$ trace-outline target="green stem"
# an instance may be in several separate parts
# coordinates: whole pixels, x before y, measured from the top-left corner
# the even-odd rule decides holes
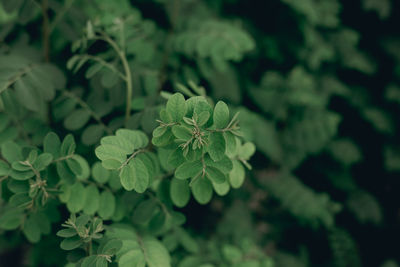
[[[125,126],[129,120],[130,116],[131,105],[133,90],[132,79],[130,67],[126,57],[126,55],[124,51],[120,49],[120,48],[115,41],[105,34],[102,34],[102,36],[98,38],[105,41],[110,45],[111,45],[120,58],[121,61],[124,69],[125,75],[126,81],[125,79],[126,84],[127,94],[126,100],[125,119]]]

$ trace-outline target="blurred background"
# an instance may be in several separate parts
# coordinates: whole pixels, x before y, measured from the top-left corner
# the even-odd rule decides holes
[[[230,234],[237,243],[249,238],[256,240],[264,252],[273,256],[276,266],[290,267],[295,266],[366,266],[397,267],[400,262],[400,53],[400,1],[396,0],[177,0],[145,0],[117,1],[49,0],[49,14],[53,21],[61,11],[66,11],[51,33],[49,58],[65,72],[67,60],[72,56],[71,45],[79,38],[87,20],[99,17],[110,21],[130,10],[136,11],[147,24],[143,31],[150,37],[129,50],[147,68],[157,69],[156,75],[163,75],[162,89],[172,92],[177,81],[186,84],[190,80],[205,87],[208,94],[215,100],[223,99],[240,112],[240,122],[244,136],[256,144],[257,151],[251,162],[254,169],[248,171],[244,188],[232,191],[227,197],[215,197],[210,205],[202,206],[192,201],[183,210],[187,217],[187,226],[200,235],[208,236]],[[1,0],[0,17],[0,35],[1,47],[40,47],[42,42],[40,9],[30,0]],[[140,95],[152,81],[147,72],[138,72],[134,95]],[[68,73],[69,86],[87,85],[84,72],[75,74]],[[151,57],[164,51],[164,45],[169,47],[168,60],[163,63]],[[93,48],[93,54],[105,48],[100,45]],[[151,131],[153,124],[139,126]],[[155,67],[163,64],[161,70]]]

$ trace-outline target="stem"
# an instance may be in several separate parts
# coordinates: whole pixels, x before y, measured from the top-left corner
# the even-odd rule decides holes
[[[68,91],[63,91],[64,95],[65,95],[68,97],[72,98],[76,101],[77,101],[80,106],[88,111],[91,116],[92,117],[99,123],[110,136],[112,133],[111,129],[106,126],[102,121],[100,117],[93,111],[87,103],[80,98],[74,94]]]
[[[133,91],[132,84],[132,80],[130,68],[125,56],[125,54],[123,51],[120,56],[124,67],[126,79],[127,89],[126,109],[125,112],[125,126],[129,120],[130,116],[131,105],[132,97],[132,89]]]
[[[48,0],[42,0],[42,8],[43,22],[42,26],[43,34],[43,50],[45,61],[48,62],[50,61],[50,44],[49,40],[50,34],[49,24],[48,9]]]
[[[120,170],[128,164],[130,160],[132,160],[136,155],[145,151],[147,150],[145,149],[140,149],[136,151],[124,162],[122,164],[118,169],[118,171]]]
[[[66,3],[62,10],[59,12],[58,13],[52,22],[50,23],[49,28],[49,34],[51,34],[54,30],[56,26],[61,20],[71,7],[74,4],[72,3],[76,0],[69,0],[71,1],[66,1]]]
[[[126,56],[125,52],[122,50],[120,48],[115,41],[108,36],[104,34],[102,34],[102,36],[98,38],[106,42],[113,47],[113,48],[120,58],[121,61],[124,69],[126,81],[127,96],[126,100],[125,119],[125,126],[129,120],[130,116],[131,105],[133,89],[131,72]]]

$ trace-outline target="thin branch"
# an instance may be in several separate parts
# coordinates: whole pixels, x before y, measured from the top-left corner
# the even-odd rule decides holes
[[[22,77],[31,71],[31,70],[37,65],[34,64],[30,65],[26,68],[17,73],[16,75],[6,82],[4,86],[0,88],[0,94],[4,91],[8,89],[10,87]]]
[[[48,0],[42,0],[41,6],[43,19],[42,28],[43,34],[42,32],[43,44],[43,50],[45,61],[48,62],[50,61],[50,43],[49,39],[50,35],[49,26],[48,7]]]
[[[75,0],[67,0],[65,5],[61,11],[57,13],[57,14],[53,21],[50,23],[49,28],[49,34],[51,34],[54,30],[56,26],[61,20],[69,10],[73,4]]]
[[[116,42],[107,35],[106,34],[102,34],[99,38],[99,39],[104,41],[108,43],[116,52],[120,58],[121,61],[124,69],[126,80],[126,84],[127,94],[126,99],[125,120],[125,125],[129,121],[130,115],[132,96],[133,92],[132,77],[130,67],[126,57],[125,51],[121,50]]]
[[[76,101],[77,101],[80,106],[88,111],[91,116],[92,117],[97,121],[99,125],[101,125],[106,132],[111,135],[112,133],[111,129],[104,124],[101,119],[91,108],[87,103],[80,98],[74,94],[68,91],[63,91],[63,94],[67,96],[68,97],[72,98]]]
[[[117,169],[118,171],[125,167],[130,161],[131,160],[138,154],[143,152],[147,150],[148,149],[140,149],[136,151],[128,158],[126,158],[128,159],[124,161],[126,162],[123,162],[119,168]]]

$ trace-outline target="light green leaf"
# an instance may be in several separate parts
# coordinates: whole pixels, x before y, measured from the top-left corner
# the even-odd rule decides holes
[[[212,132],[209,137],[209,141],[210,143],[208,148],[208,152],[212,159],[212,160],[217,161],[221,160],[225,154],[226,147],[225,140],[222,133],[220,132]]]
[[[177,122],[181,121],[185,114],[186,114],[187,108],[186,102],[183,95],[180,93],[176,93],[170,97],[167,102],[166,109],[167,113],[168,112],[172,119],[172,121]]]
[[[194,197],[198,203],[202,204],[206,204],[211,200],[213,191],[212,185],[209,179],[207,179],[204,177],[199,177],[193,182],[192,187],[192,192]]]
[[[175,171],[175,177],[179,179],[185,179],[196,176],[202,171],[203,167],[202,163],[199,159],[198,161],[190,162],[186,162],[179,166]]]
[[[170,189],[170,196],[172,201],[176,206],[181,208],[185,206],[189,201],[190,197],[190,193],[189,184],[187,180],[182,180],[174,178],[171,180]]]
[[[229,174],[229,179],[230,183],[233,188],[239,188],[243,184],[245,177],[245,170],[243,166],[238,160],[234,160],[233,163],[233,168],[231,172]]]
[[[114,213],[116,205],[116,201],[114,195],[109,191],[103,191],[100,195],[100,201],[98,211],[99,216],[103,218],[104,220],[111,219],[111,218]]]
[[[229,123],[229,109],[227,105],[222,101],[218,101],[214,109],[213,118],[213,122],[216,128],[219,129],[224,129]]]

